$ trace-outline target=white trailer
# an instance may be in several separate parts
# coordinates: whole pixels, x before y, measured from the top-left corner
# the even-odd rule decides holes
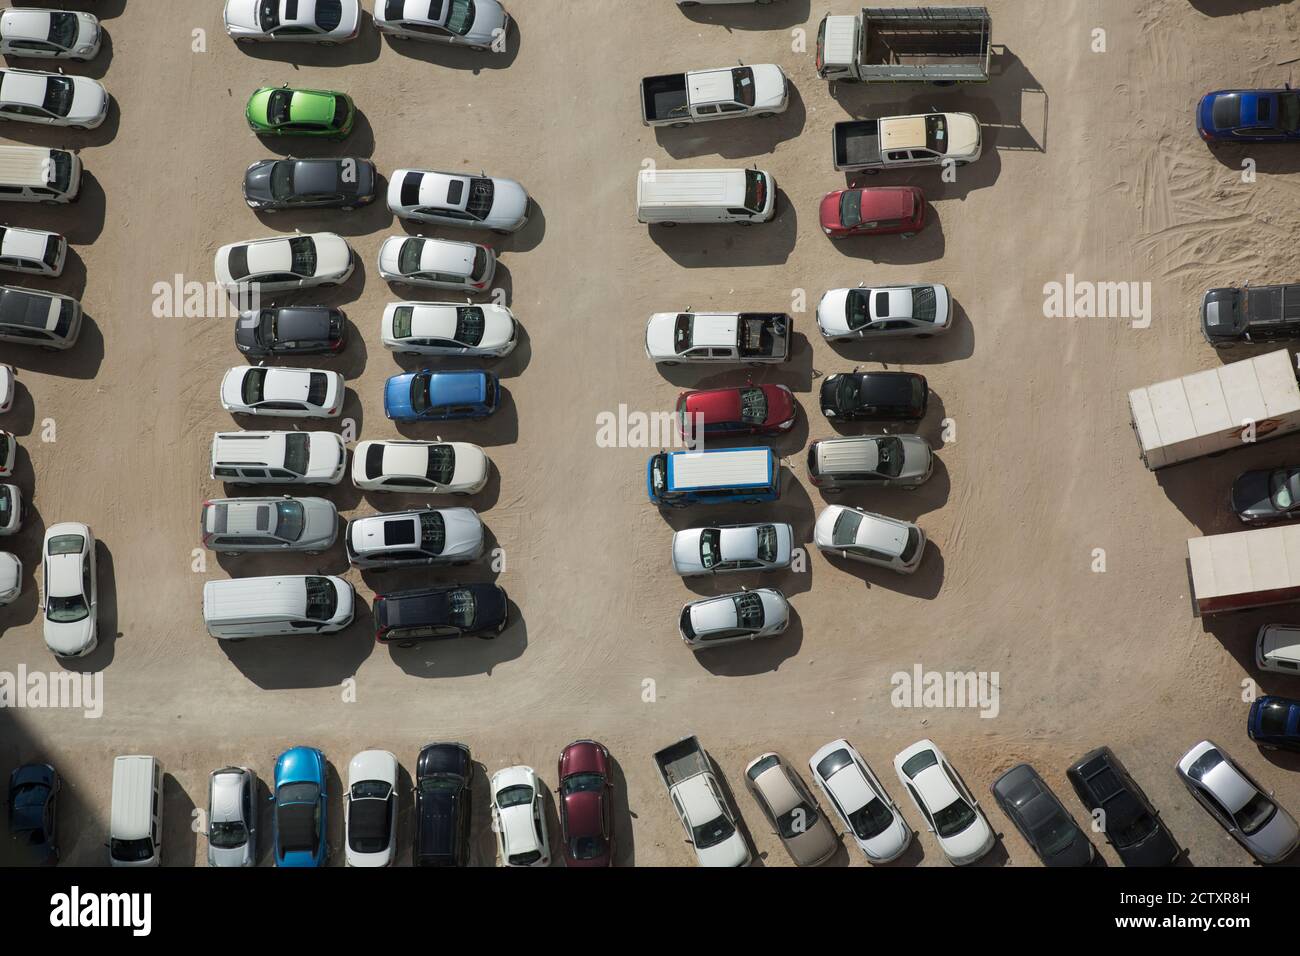
[[[1199,615],[1254,608],[1300,601],[1300,525],[1288,525],[1192,538],[1188,540],[1188,552],[1194,607]]]
[[[1129,392],[1131,420],[1145,465],[1152,470],[1259,441],[1300,431],[1300,390],[1289,350],[1283,349]]]

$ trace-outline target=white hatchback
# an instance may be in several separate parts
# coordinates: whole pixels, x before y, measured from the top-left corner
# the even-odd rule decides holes
[[[15,465],[18,449],[17,438],[11,433],[0,428],[0,478],[11,476]]]
[[[0,70],[0,119],[36,124],[87,129],[98,128],[106,119],[109,100],[105,88],[96,80],[84,77],[15,69]]]
[[[679,621],[679,631],[685,643],[695,651],[738,642],[776,636],[784,632],[789,624],[789,604],[781,591],[773,588],[762,588],[702,599],[689,603],[682,610]]]
[[[384,240],[378,256],[378,267],[381,277],[390,282],[472,292],[487,290],[495,274],[496,254],[485,245],[451,240],[393,236]]]
[[[353,455],[352,481],[360,489],[378,492],[402,492],[470,495],[482,490],[489,476],[490,462],[483,449],[471,443],[406,440],[367,440],[358,444]]]
[[[0,606],[10,604],[20,596],[22,589],[23,566],[21,560],[14,554],[7,552],[0,552]]]
[[[95,540],[90,528],[83,523],[65,522],[50,526],[45,533],[42,550],[44,586],[41,603],[45,644],[58,657],[82,657],[92,652],[97,646],[97,593]]]
[[[540,784],[534,770],[527,766],[514,766],[499,771],[491,777],[490,787],[492,828],[497,837],[499,865],[513,867],[547,866],[550,862],[549,839]]]
[[[9,535],[14,534],[21,530],[24,509],[22,493],[17,485],[4,483],[0,483],[0,535]]]
[[[0,55],[22,57],[68,59],[82,61],[93,60],[100,50],[102,33],[99,18],[89,13],[59,10],[42,10],[26,8],[11,8],[0,13]]]
[[[335,418],[340,414],[345,389],[343,376],[337,372],[303,368],[238,366],[230,368],[224,377],[220,391],[221,407],[233,414],[278,417]]]
[[[0,363],[0,413],[8,412],[12,407],[16,389],[16,375],[13,367],[6,364]]]
[[[887,568],[901,574],[912,574],[919,565],[925,549],[926,539],[924,532],[912,523],[840,505],[831,505],[822,511],[816,521],[814,538],[817,548],[826,553]]]
[[[517,325],[509,308],[491,303],[472,304],[408,301],[388,303],[381,321],[381,340],[384,347],[399,354],[412,355],[468,356],[495,358],[504,357],[512,352],[517,342]]]
[[[63,273],[68,247],[67,240],[59,234],[43,230],[16,227],[2,226],[0,230],[0,269],[19,273],[58,278]]]

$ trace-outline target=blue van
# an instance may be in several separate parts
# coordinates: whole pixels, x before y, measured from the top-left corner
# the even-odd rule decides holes
[[[683,507],[691,504],[754,503],[776,501],[780,495],[780,462],[775,452],[768,446],[717,450],[660,452],[649,459],[647,467],[647,489],[650,500],[660,506]]]
[[[496,411],[500,401],[500,387],[497,377],[491,372],[476,370],[439,371],[425,369],[389,377],[386,384],[384,399],[386,417],[396,422],[412,422],[486,418]]]

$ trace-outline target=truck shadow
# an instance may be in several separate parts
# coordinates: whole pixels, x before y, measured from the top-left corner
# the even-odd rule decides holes
[[[793,204],[778,186],[777,211],[773,221],[746,226],[713,224],[669,227],[654,224],[648,227],[651,240],[679,265],[688,268],[728,268],[785,264],[793,250],[798,230],[798,214]]]
[[[733,5],[678,7],[687,19],[696,23],[720,26],[728,32],[739,31],[759,31],[774,30],[806,24],[810,16],[811,0],[780,0],[763,5]]]

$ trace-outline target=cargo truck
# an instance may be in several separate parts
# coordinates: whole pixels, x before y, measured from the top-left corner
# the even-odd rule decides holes
[[[737,827],[734,814],[722,792],[713,771],[711,761],[695,736],[688,736],[654,754],[654,761],[700,865],[708,867],[736,867],[748,865],[752,858],[747,843]]]
[[[1150,471],[1247,444],[1296,432],[1300,427],[1300,391],[1289,351],[1284,349],[1131,391],[1128,395],[1132,422],[1144,463]]]
[[[1194,610],[1200,615],[1255,608],[1300,601],[1300,526],[1288,525],[1192,538],[1188,540],[1188,553]]]
[[[815,65],[819,76],[830,81],[878,83],[929,83],[939,86],[988,81],[991,55],[991,19],[986,8],[975,6],[946,6],[938,7],[865,7],[856,15],[826,15],[818,28]]]

